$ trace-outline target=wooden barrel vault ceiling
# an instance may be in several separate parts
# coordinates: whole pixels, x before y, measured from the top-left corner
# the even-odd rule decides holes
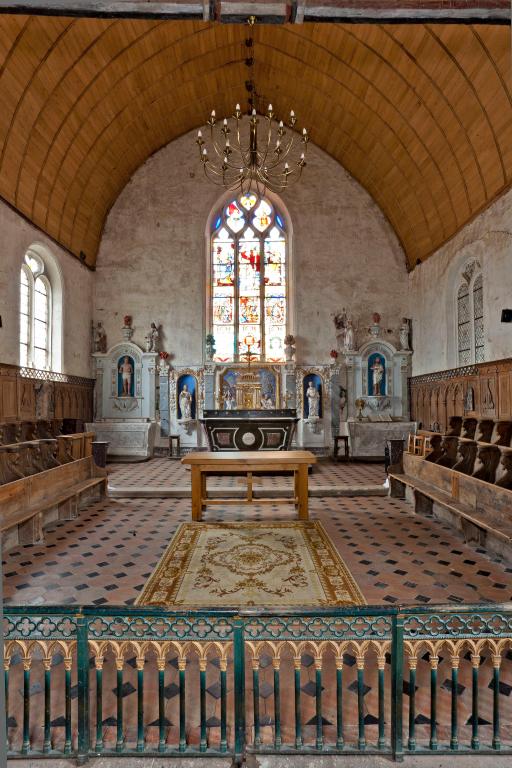
[[[255,79],[263,106],[270,101],[281,115],[293,108],[309,125],[312,141],[339,161],[368,191],[386,215],[402,243],[409,267],[426,258],[512,183],[512,100],[510,72],[510,30],[506,25],[418,24],[308,24],[255,26]],[[94,266],[107,213],[134,171],[157,149],[202,123],[213,107],[218,115],[231,114],[235,102],[246,103],[245,26],[212,22],[7,15],[0,17],[0,195],[59,243]],[[196,163],[196,146],[190,142],[191,171]]]

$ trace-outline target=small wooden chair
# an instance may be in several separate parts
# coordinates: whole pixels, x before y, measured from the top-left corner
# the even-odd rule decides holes
[[[180,440],[180,435],[175,434],[171,434],[169,437],[169,455],[168,453],[169,458],[179,459],[181,455]]]
[[[342,460],[345,461],[350,461],[349,439],[349,435],[336,435],[334,437],[333,460],[338,461]],[[344,448],[344,453],[340,454],[339,450],[341,441],[343,442]]]

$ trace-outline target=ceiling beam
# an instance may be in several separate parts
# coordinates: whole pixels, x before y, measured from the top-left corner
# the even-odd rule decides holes
[[[448,0],[337,0],[326,5],[320,0],[277,0],[273,2],[255,2],[236,0],[187,0],[172,2],[156,2],[145,0],[3,0],[0,6],[0,14],[28,14],[91,17],[101,18],[188,19],[216,20],[226,23],[244,23],[249,15],[256,15],[260,23],[301,23],[305,22],[382,23],[468,23],[511,24],[511,5],[509,0],[462,0],[454,4]]]

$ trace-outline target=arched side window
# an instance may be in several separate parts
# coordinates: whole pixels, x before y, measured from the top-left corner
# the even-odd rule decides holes
[[[45,263],[39,255],[30,250],[25,255],[20,274],[20,365],[24,367],[33,367],[41,369],[49,369],[51,365],[51,284],[45,273]]]
[[[457,336],[458,362],[461,366],[484,361],[485,354],[483,304],[483,281],[480,264],[476,261],[472,261],[465,266],[461,275],[457,292]]]
[[[249,351],[251,360],[273,362],[284,361],[284,340],[287,333],[288,298],[287,237],[283,217],[271,202],[252,193],[248,193],[233,198],[214,216],[210,244],[210,306],[209,329],[215,339],[215,360],[223,362],[248,360]]]

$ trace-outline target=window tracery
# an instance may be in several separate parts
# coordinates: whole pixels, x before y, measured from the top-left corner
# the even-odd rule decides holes
[[[458,365],[461,366],[484,361],[485,353],[483,294],[483,279],[479,262],[475,260],[467,263],[462,271],[457,293],[457,337]]]
[[[20,272],[20,350],[19,354],[21,367],[33,367],[43,370],[49,370],[50,366],[51,338],[51,285],[45,273],[45,265],[42,259],[36,254],[29,250],[25,255]]]

